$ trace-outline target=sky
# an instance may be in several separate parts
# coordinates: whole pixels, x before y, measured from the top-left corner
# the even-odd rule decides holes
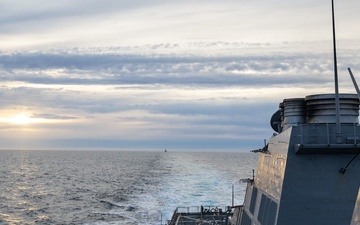
[[[308,95],[334,92],[331,17],[331,1],[327,0],[251,0],[199,0],[195,1],[153,0],[60,0],[56,1],[40,0],[0,0],[0,109],[1,149],[129,150],[174,151],[246,151],[260,148],[273,133],[269,121],[283,99],[303,97]],[[355,77],[360,77],[360,0],[335,1],[339,80],[340,92],[355,93],[346,68],[351,67]]]

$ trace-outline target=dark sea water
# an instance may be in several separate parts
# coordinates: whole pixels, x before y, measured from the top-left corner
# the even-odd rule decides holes
[[[240,184],[239,179],[252,177],[252,170],[256,167],[258,155],[251,153],[220,153],[146,152],[60,151],[0,151],[0,224],[161,224],[165,224],[177,206],[224,206],[231,205],[232,199],[232,184],[235,191],[235,204],[242,204],[245,190],[245,184]]]

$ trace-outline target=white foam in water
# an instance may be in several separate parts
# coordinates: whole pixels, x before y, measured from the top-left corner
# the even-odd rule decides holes
[[[0,151],[0,183],[0,223],[9,224],[15,223],[20,224],[77,224],[100,225],[120,224],[124,225],[147,224],[152,225],[165,224],[171,217],[176,207],[192,207],[195,211],[201,206],[231,206],[232,184],[235,188],[235,204],[242,204],[245,187],[244,183],[239,183],[239,179],[251,177],[257,161],[257,155],[250,153],[201,153],[149,152],[67,152],[35,151]]]
[[[158,191],[154,193],[158,202],[162,202],[163,207],[161,213],[169,220],[176,207],[194,207],[200,208],[201,205],[206,206],[230,206],[232,203],[232,185],[234,185],[234,191],[236,195],[234,201],[235,205],[243,203],[243,197],[245,189],[245,185],[238,182],[242,175],[236,172],[239,168],[234,165],[225,165],[222,170],[223,161],[222,154],[207,153],[187,154],[184,153],[180,154],[175,154],[168,156],[167,163],[171,169],[171,173],[164,177],[160,185],[163,191]],[[251,170],[250,167],[246,173],[246,177],[250,177]],[[215,157],[210,161],[206,154]]]

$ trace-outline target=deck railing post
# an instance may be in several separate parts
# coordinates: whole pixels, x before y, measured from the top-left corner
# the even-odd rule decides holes
[[[300,145],[303,145],[303,127],[302,126],[304,125],[300,124]]]
[[[357,145],[357,139],[356,128],[356,124],[355,123],[353,124],[354,130],[354,145]]]
[[[329,125],[330,124],[326,123],[327,133],[327,144],[329,147],[330,143],[330,138],[329,135],[330,137],[329,130]]]

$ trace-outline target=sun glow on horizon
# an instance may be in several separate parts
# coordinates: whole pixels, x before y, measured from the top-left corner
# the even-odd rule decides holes
[[[23,125],[27,125],[29,124],[42,122],[45,120],[43,119],[37,118],[33,118],[27,114],[25,113],[21,113],[23,114],[18,114],[12,117],[4,117],[0,119],[0,121],[1,121],[14,124]]]
[[[8,120],[8,122],[17,124],[24,125],[31,123],[32,121],[31,117],[30,117],[26,114],[19,114],[11,118],[6,119]]]

